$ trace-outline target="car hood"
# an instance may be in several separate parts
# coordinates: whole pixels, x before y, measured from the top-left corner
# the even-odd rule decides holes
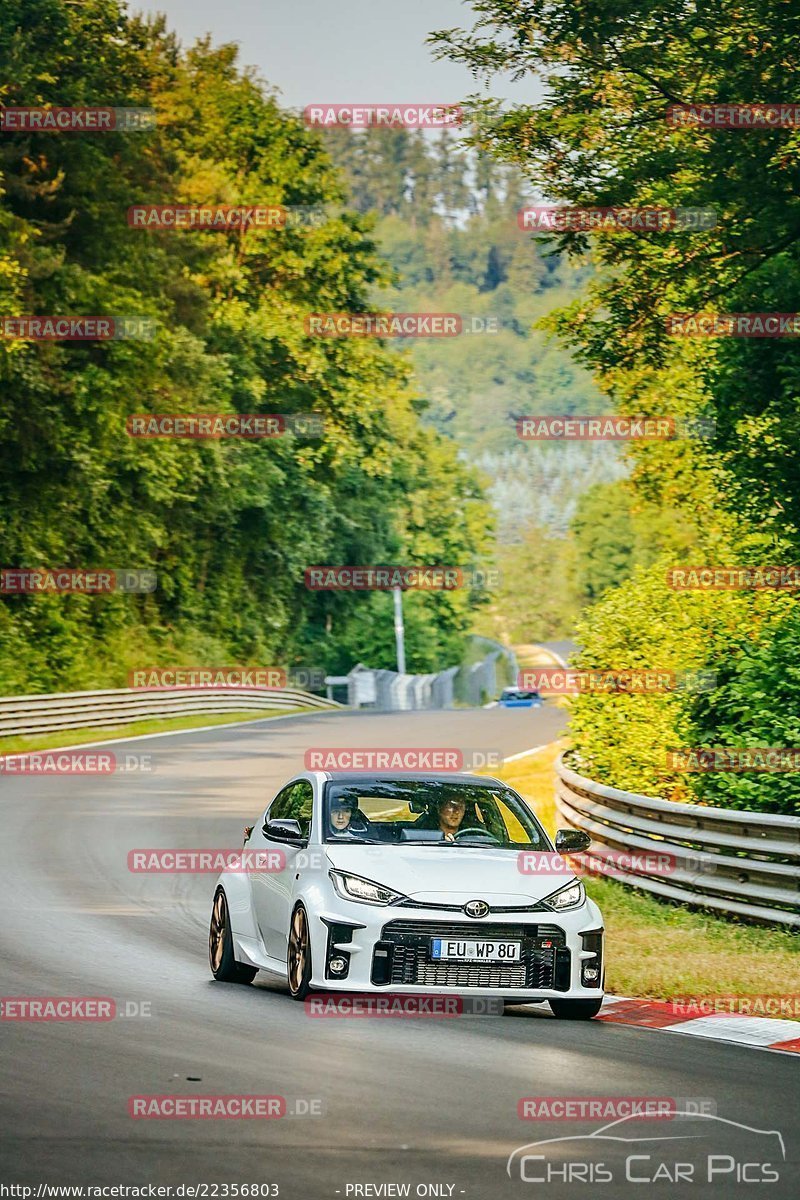
[[[332,867],[359,875],[421,902],[436,904],[462,904],[473,899],[482,899],[493,905],[524,906],[536,903],[576,878],[572,872],[555,873],[551,870],[528,874],[522,874],[518,868],[519,851],[431,844],[423,846],[396,844],[382,846],[326,843],[325,848]]]

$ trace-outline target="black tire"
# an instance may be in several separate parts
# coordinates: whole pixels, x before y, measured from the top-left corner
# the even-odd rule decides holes
[[[548,1002],[555,1017],[560,1019],[575,1020],[588,1020],[594,1018],[599,1012],[603,1003],[602,998],[590,1000],[558,999],[552,999]]]
[[[297,904],[291,917],[287,953],[287,975],[290,994],[294,1000],[303,1001],[311,991],[310,982],[312,971],[312,963],[310,937],[307,914],[303,904]]]
[[[237,962],[234,957],[233,945],[227,901],[224,891],[220,886],[215,895],[212,910],[209,934],[209,961],[212,974],[217,981],[251,984],[257,973],[257,968]]]

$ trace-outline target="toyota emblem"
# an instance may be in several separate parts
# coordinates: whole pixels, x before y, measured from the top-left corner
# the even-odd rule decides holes
[[[467,915],[472,918],[481,918],[486,916],[490,910],[489,904],[483,900],[473,900],[464,905],[464,910]]]

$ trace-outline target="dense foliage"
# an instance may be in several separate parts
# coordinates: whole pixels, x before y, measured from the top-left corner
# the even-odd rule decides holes
[[[0,13],[1,104],[155,107],[157,129],[138,133],[3,132],[0,142],[0,306],[3,314],[138,314],[158,321],[154,341],[0,342],[0,563],[6,566],[149,567],[158,571],[159,588],[150,595],[0,597],[0,693],[123,684],[130,667],[158,662],[302,663],[340,672],[358,659],[393,666],[391,595],[308,592],[303,568],[316,563],[435,562],[465,566],[486,559],[489,516],[474,474],[459,462],[454,446],[422,423],[405,358],[373,339],[310,339],[302,321],[313,310],[365,310],[386,272],[364,217],[344,204],[347,192],[318,135],[282,109],[261,80],[237,65],[235,47],[180,49],[162,22],[131,18],[116,0],[7,0]],[[321,412],[327,429],[322,440],[290,435],[265,442],[133,441],[125,432],[126,416],[138,412],[298,413]],[[318,225],[230,232],[142,231],[125,222],[129,205],[152,202],[326,206],[330,219]],[[407,649],[410,669],[432,669],[458,660],[479,598],[462,591],[407,596]]]
[[[799,813],[797,771],[729,771],[720,769],[689,772],[679,769],[687,759],[671,757],[675,752],[703,748],[733,749],[800,748],[797,696],[800,685],[800,605],[793,596],[754,592],[676,592],[666,585],[667,570],[675,561],[669,556],[648,569],[637,569],[625,586],[613,588],[585,616],[577,629],[583,648],[577,660],[581,668],[599,671],[653,668],[679,676],[688,671],[688,687],[668,692],[637,694],[595,692],[581,695],[574,703],[572,721],[576,749],[585,772],[622,788],[684,800],[698,798],[722,806]]]
[[[327,131],[328,146],[343,170],[356,208],[377,214],[374,237],[394,271],[393,285],[383,296],[394,310],[457,312],[476,328],[470,335],[450,340],[417,340],[410,348],[418,389],[428,404],[424,420],[457,443],[464,457],[481,468],[497,512],[500,545],[520,544],[535,526],[564,536],[580,495],[591,485],[623,474],[612,445],[573,445],[565,455],[564,448],[519,441],[514,418],[522,414],[598,413],[609,408],[588,374],[556,340],[534,325],[551,310],[575,300],[590,271],[535,243],[519,229],[517,213],[526,200],[526,186],[517,168],[504,166],[485,154],[467,154],[446,130],[439,137],[405,130],[370,129],[356,134],[344,128]]]
[[[462,458],[480,469],[496,513],[498,585],[489,608],[479,619],[480,628],[501,640],[524,641],[569,636],[579,605],[593,598],[582,586],[584,546],[569,526],[579,518],[586,492],[625,475],[617,448],[611,443],[562,445],[521,441],[516,435],[516,417],[527,414],[595,414],[610,409],[587,372],[554,336],[535,326],[553,309],[573,302],[591,274],[589,264],[573,264],[551,246],[538,246],[519,228],[518,213],[526,201],[526,185],[516,166],[506,166],[484,153],[468,152],[446,131],[436,136],[403,130],[370,129],[356,133],[344,128],[326,131],[327,145],[344,172],[355,208],[376,214],[374,237],[394,271],[392,286],[380,295],[395,311],[458,311],[477,331],[454,341],[420,339],[409,344],[417,388],[427,404],[423,419],[457,444]],[[607,536],[629,536],[619,526]]]
[[[587,571],[582,593],[598,600],[581,629],[585,663],[607,669],[697,661],[718,671],[719,688],[698,698],[684,695],[580,697],[576,705],[576,745],[585,762],[612,783],[685,792],[739,806],[800,811],[798,773],[768,776],[751,773],[671,777],[663,771],[664,751],[673,745],[788,746],[797,740],[792,715],[800,703],[800,683],[792,667],[799,646],[794,599],[774,592],[682,596],[668,593],[664,581],[665,563],[796,562],[800,551],[799,416],[800,348],[796,338],[677,339],[668,334],[668,318],[677,313],[795,312],[800,274],[800,134],[797,127],[737,129],[670,124],[669,105],[792,102],[797,91],[800,9],[785,0],[718,0],[710,4],[647,0],[622,6],[602,0],[531,0],[523,4],[475,0],[476,28],[442,31],[435,39],[439,52],[467,64],[478,78],[508,71],[536,76],[543,94],[539,104],[502,110],[491,100],[474,98],[475,144],[516,166],[549,200],[574,206],[712,208],[717,225],[703,232],[564,232],[555,238],[561,251],[582,261],[589,254],[597,268],[584,294],[550,318],[621,412],[713,417],[717,435],[710,443],[674,442],[633,447],[627,538],[617,527],[624,484],[606,493],[604,570]],[[663,549],[669,556],[647,565]]]

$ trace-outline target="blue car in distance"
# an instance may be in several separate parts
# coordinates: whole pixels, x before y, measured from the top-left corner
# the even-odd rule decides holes
[[[523,690],[513,686],[504,688],[498,701],[498,706],[509,708],[533,708],[540,707],[543,702],[541,695],[536,690]]]

